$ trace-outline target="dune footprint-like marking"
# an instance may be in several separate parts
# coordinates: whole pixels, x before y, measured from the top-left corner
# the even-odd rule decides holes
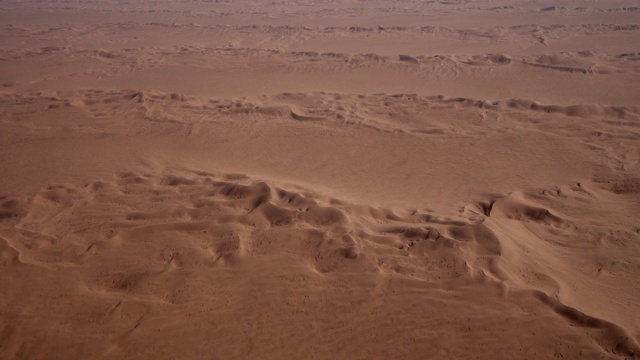
[[[54,246],[58,245],[59,239],[53,236],[27,230],[13,228],[15,229],[0,229],[0,238],[2,249],[2,257],[4,266],[30,265],[48,269],[55,268],[50,263],[50,259],[47,255]]]
[[[547,209],[538,205],[528,202],[524,196],[520,193],[513,193],[505,197],[499,199],[492,203],[488,216],[495,218],[500,218],[541,224],[555,227],[563,229],[572,226],[567,222],[560,217],[552,213]]]

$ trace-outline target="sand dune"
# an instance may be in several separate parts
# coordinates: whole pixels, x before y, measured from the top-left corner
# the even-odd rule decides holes
[[[619,106],[637,106],[636,86],[640,73],[637,53],[622,51],[611,54],[584,51],[524,56],[506,52],[468,55],[428,55],[418,52],[383,55],[372,52],[360,53],[301,51],[288,52],[275,49],[243,48],[208,48],[195,46],[110,50],[103,47],[96,49],[82,49],[66,46],[2,51],[4,77],[0,92],[11,93],[87,89],[115,89],[138,88],[195,96],[236,97],[287,92],[396,93],[413,93],[430,96],[439,95],[494,100],[514,98],[535,99],[542,102],[567,105],[587,103],[602,103]],[[610,89],[604,94],[600,88]]]
[[[480,334],[494,338],[479,349],[490,355],[498,343],[507,356],[517,356],[516,349],[509,346],[511,334],[503,332],[511,316],[521,321],[530,311],[547,320],[529,326],[542,334],[517,344],[532,349],[551,346],[559,330],[574,338],[572,347],[555,350],[568,357],[608,351],[625,357],[638,352],[638,345],[629,331],[637,332],[637,321],[623,304],[614,307],[611,302],[635,301],[628,291],[636,276],[625,263],[636,260],[638,254],[620,243],[620,231],[631,239],[639,237],[632,217],[609,229],[573,214],[583,208],[546,209],[545,203],[571,204],[574,198],[593,203],[593,197],[615,198],[614,192],[577,185],[542,192],[513,194],[491,201],[489,206],[470,204],[455,222],[424,211],[382,208],[353,204],[302,189],[281,187],[244,176],[181,171],[177,173],[121,173],[109,179],[92,181],[78,187],[50,186],[24,201],[7,197],[2,200],[4,268],[23,281],[7,280],[5,290],[20,297],[5,303],[8,319],[20,321],[21,327],[8,326],[4,340],[8,349],[29,357],[56,350],[55,342],[66,341],[64,335],[53,336],[38,323],[41,316],[49,319],[54,327],[67,326],[86,335],[75,341],[81,354],[103,357],[145,356],[136,349],[155,339],[178,336],[174,342],[196,346],[199,341],[188,334],[177,335],[171,328],[208,329],[207,323],[218,323],[208,342],[213,352],[227,341],[254,341],[254,336],[269,338],[269,326],[296,322],[301,316],[346,310],[345,305],[361,315],[364,307],[382,316],[393,309],[398,285],[404,293],[413,293],[411,303],[430,302],[428,293],[473,293],[495,303],[471,318],[455,320],[478,305],[444,306],[454,322],[467,329],[479,326],[484,329]],[[267,325],[245,339],[231,335],[246,328],[224,319],[231,301],[243,303],[248,299],[232,300],[235,293],[259,296],[271,311],[294,306],[274,320],[251,299],[252,307],[241,313]],[[425,349],[417,330],[425,324],[418,321],[400,326],[410,343],[389,339],[384,328],[368,328],[367,339],[387,338],[370,349],[384,346],[388,355]],[[65,310],[66,302],[46,300],[47,306],[38,305],[48,293],[25,291],[24,283],[38,284],[46,289],[61,288],[82,312],[61,317],[55,309]],[[351,339],[338,337],[339,332],[353,333],[352,325],[333,318],[319,334],[338,338],[305,340],[306,347]],[[19,347],[19,339],[26,335],[48,339],[35,348]],[[469,339],[454,328],[452,346],[464,348]],[[579,307],[598,314],[605,306],[607,318],[615,318],[619,323],[584,314]],[[247,355],[261,353],[268,344],[257,342]],[[272,356],[292,350],[293,342],[286,341]],[[371,289],[360,295],[350,287],[353,282]],[[319,356],[331,356],[336,349],[321,349]],[[294,290],[288,297],[270,287]],[[25,307],[34,319],[22,318]],[[425,312],[412,310],[412,316],[423,317]],[[365,317],[364,324],[370,324],[376,317]],[[489,310],[495,305],[502,309],[500,313]],[[638,210],[637,201],[627,205]],[[265,270],[275,278],[265,279]]]
[[[635,359],[640,357],[640,101],[640,9],[634,1],[334,1],[0,1],[0,359],[291,358],[344,359]]]
[[[503,314],[476,312],[464,327],[483,326],[482,335],[494,337],[483,351],[491,354],[493,342],[501,344],[507,354],[517,356],[503,327],[510,317],[522,318],[532,311],[547,321],[532,325],[532,330],[544,333],[518,345],[533,349],[554,340],[558,330],[573,334],[574,348],[558,350],[567,357],[578,356],[578,351],[599,353],[605,350],[625,357],[638,352],[638,345],[629,331],[637,332],[638,319],[616,302],[635,301],[628,291],[636,276],[625,263],[637,259],[637,250],[620,255],[621,245],[603,239],[619,238],[622,231],[631,239],[638,237],[633,217],[609,229],[572,216],[576,208],[546,209],[546,203],[570,204],[573,197],[588,202],[594,197],[615,198],[614,192],[576,185],[548,192],[520,193],[493,200],[485,207],[470,203],[457,220],[444,219],[424,210],[378,208],[350,203],[301,189],[282,187],[243,176],[180,171],[169,173],[126,173],[74,187],[60,185],[47,187],[25,201],[7,197],[2,200],[4,268],[24,281],[7,280],[5,290],[19,297],[4,304],[9,319],[19,320],[27,307],[34,320],[22,318],[20,327],[8,326],[6,348],[30,357],[56,350],[54,343],[66,340],[63,334],[52,336],[39,326],[39,317],[49,318],[53,326],[68,326],[85,334],[77,352],[100,357],[143,356],[134,349],[158,337],[178,336],[177,343],[197,345],[198,341],[173,332],[166,326],[205,330],[207,322],[218,323],[210,341],[213,352],[239,329],[233,322],[219,323],[226,312],[215,310],[229,306],[234,294],[258,295],[275,311],[281,307],[295,306],[274,323],[283,324],[310,313],[321,314],[354,301],[356,315],[365,307],[384,313],[391,311],[386,301],[393,303],[398,282],[404,293],[418,291],[412,301],[430,301],[426,293],[472,292],[507,309]],[[42,284],[47,289],[64,288],[68,299],[84,311],[61,317],[50,307],[65,309],[65,302],[42,307],[44,293],[24,290],[24,283]],[[409,344],[389,339],[382,341],[388,354],[417,351],[425,346],[414,340]],[[336,318],[324,324],[336,330],[318,333],[326,337],[356,330]],[[21,334],[48,339],[35,348],[18,347]],[[380,294],[363,296],[341,287],[355,282]],[[249,307],[247,316],[270,325],[270,316]],[[384,328],[368,329],[371,340],[384,336]],[[454,329],[456,347],[470,340]],[[316,337],[303,347],[336,341]],[[295,292],[284,298],[268,284]],[[265,350],[268,344],[256,343],[248,355]],[[606,318],[587,315],[580,308],[599,314],[606,305]],[[419,321],[401,330],[412,334],[419,329]],[[268,337],[269,328],[258,328],[255,335]],[[301,289],[286,286],[300,281],[308,284]],[[334,349],[324,349],[319,356],[331,356]],[[266,280],[266,290],[253,287]],[[291,351],[289,341],[279,351]],[[637,211],[637,201],[627,204]],[[265,270],[275,279],[265,280]],[[414,316],[426,316],[419,310]]]

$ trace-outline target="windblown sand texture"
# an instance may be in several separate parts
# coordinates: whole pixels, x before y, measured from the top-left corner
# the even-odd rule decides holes
[[[640,351],[640,7],[637,1],[292,0],[28,1],[0,0],[0,359],[639,359]]]

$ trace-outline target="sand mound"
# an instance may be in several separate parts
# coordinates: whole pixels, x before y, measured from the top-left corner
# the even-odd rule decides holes
[[[388,281],[415,281],[423,288],[510,294],[498,302],[528,307],[531,299],[540,302],[547,317],[555,314],[586,330],[582,336],[593,337],[608,351],[629,357],[638,352],[638,345],[624,325],[590,316],[573,307],[586,304],[577,295],[584,289],[563,282],[580,278],[576,274],[566,279],[566,271],[586,272],[574,266],[575,254],[571,260],[559,255],[545,261],[552,264],[514,261],[530,252],[565,248],[562,243],[593,231],[588,224],[546,209],[540,200],[557,197],[564,191],[542,192],[550,195],[512,194],[487,204],[468,205],[466,215],[453,221],[422,210],[387,209],[349,203],[305,189],[257,181],[245,176],[180,171],[148,172],[123,172],[114,178],[87,182],[84,186],[53,185],[25,198],[2,197],[1,239],[4,273],[49,284],[24,296],[20,303],[5,303],[15,313],[30,312],[40,318],[26,327],[38,333],[37,324],[56,322],[58,317],[37,305],[42,297],[57,296],[59,306],[81,295],[93,302],[91,313],[74,315],[67,318],[89,334],[107,324],[109,341],[86,344],[86,355],[118,357],[129,346],[154,336],[154,330],[222,290],[202,283],[206,278],[245,283],[243,274],[259,271],[262,275],[313,278],[324,283],[355,275],[366,278],[372,292]],[[14,330],[3,337],[7,356],[17,355],[19,338]],[[21,285],[15,281],[6,281],[4,302],[20,294]],[[320,309],[310,304],[301,306],[302,315],[311,316]],[[51,349],[47,343],[25,354],[36,356]],[[225,289],[226,296],[248,290],[246,286]],[[298,296],[309,296],[311,290],[291,285],[291,291],[301,291]],[[617,294],[600,294],[602,300],[615,298]],[[524,249],[520,237],[532,237]],[[69,341],[64,334],[50,341]],[[181,320],[180,329],[192,322]],[[330,332],[319,332],[319,337],[330,336]],[[515,220],[520,226],[508,225]]]

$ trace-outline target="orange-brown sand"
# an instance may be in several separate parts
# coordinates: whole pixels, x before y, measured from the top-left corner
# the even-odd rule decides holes
[[[0,359],[639,359],[640,353],[640,8],[635,0],[520,1],[306,0],[280,1],[0,1]]]

